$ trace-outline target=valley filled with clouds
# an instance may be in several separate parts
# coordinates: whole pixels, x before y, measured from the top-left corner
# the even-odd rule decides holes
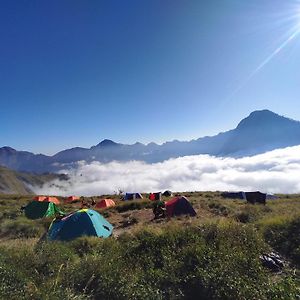
[[[162,191],[168,189],[179,192],[188,191],[223,191],[230,190],[257,191],[272,193],[300,193],[300,146],[276,150],[250,157],[236,158],[224,158],[205,155],[188,156],[172,159],[159,163],[149,164],[139,161],[102,163],[98,162],[87,163],[79,160],[72,168],[61,169],[60,173],[67,173],[71,179],[65,182],[57,180],[46,184],[42,188],[32,187],[36,194],[69,195],[83,195],[87,196],[116,193],[120,190],[127,192],[148,192]]]

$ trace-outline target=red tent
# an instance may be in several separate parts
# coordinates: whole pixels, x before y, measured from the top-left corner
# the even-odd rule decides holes
[[[182,196],[178,196],[180,197],[176,197],[166,202],[165,203],[167,213],[168,217],[176,216],[181,215],[187,215],[194,216],[197,214],[196,213],[191,204],[186,197]]]
[[[95,205],[95,208],[104,208],[111,207],[116,205],[114,201],[111,199],[103,199]]]
[[[149,198],[151,201],[152,201],[159,200],[157,201],[161,200],[161,194],[162,196],[161,192],[156,192],[154,193],[150,193]]]
[[[154,193],[150,193],[149,198],[152,202],[153,201],[155,200],[155,196]]]
[[[75,202],[80,200],[80,197],[76,196],[70,196],[66,199],[66,203],[70,203]]]

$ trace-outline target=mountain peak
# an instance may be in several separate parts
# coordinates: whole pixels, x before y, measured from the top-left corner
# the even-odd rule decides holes
[[[106,147],[111,146],[115,146],[119,144],[114,142],[114,141],[107,139],[105,139],[101,141],[97,146]]]
[[[256,117],[261,117],[272,116],[276,116],[278,117],[279,115],[267,109],[262,109],[264,110],[256,110],[250,113],[249,117],[251,118]]]
[[[15,149],[8,146],[3,146],[5,147],[0,148],[1,149],[6,152],[9,153],[14,153],[18,151],[16,150]]]
[[[277,114],[269,110],[265,109],[263,110],[258,110],[251,112],[249,116],[240,121],[240,122],[237,127],[237,129],[243,129],[252,127],[253,128],[257,128],[263,126],[274,126],[279,124],[280,123],[285,122],[283,123],[290,122],[295,122],[295,121],[284,117]]]

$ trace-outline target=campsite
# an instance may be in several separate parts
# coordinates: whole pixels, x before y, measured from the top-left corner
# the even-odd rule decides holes
[[[219,192],[192,192],[178,193],[160,195],[161,201],[165,202],[166,213],[165,217],[154,219],[153,209],[155,201],[149,199],[150,194],[140,194],[142,198],[127,200],[128,196],[112,195],[104,195],[92,197],[77,197],[82,201],[71,201],[66,197],[49,198],[57,203],[34,200],[31,195],[1,195],[0,200],[1,211],[0,234],[0,270],[1,276],[0,299],[196,299],[297,299],[300,294],[300,195],[278,195],[266,200],[265,204],[257,203],[253,204],[232,194],[228,197]],[[36,203],[41,204],[41,215],[37,216]],[[93,227],[102,229],[102,233],[94,234]],[[83,236],[77,237],[77,232],[82,232],[83,228],[87,228]],[[89,205],[94,202],[94,207],[82,208],[82,204]],[[34,205],[34,213],[25,212]],[[54,217],[63,213],[62,217],[57,219],[55,224]],[[48,231],[48,238],[44,238]]]

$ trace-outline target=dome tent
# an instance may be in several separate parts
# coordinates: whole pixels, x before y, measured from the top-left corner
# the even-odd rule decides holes
[[[196,213],[194,209],[191,204],[186,197],[182,196],[178,196],[180,197],[176,197],[166,202],[165,203],[167,213],[168,217],[183,215],[197,216],[196,215]]]
[[[155,200],[160,201],[161,199],[162,193],[160,192],[156,192],[154,193],[150,193],[149,198],[151,201],[157,201]]]
[[[49,217],[55,216],[56,214],[60,214],[62,215],[64,214],[54,203],[50,202],[32,201],[24,208],[25,214],[26,217],[30,219],[35,219]]]
[[[167,191],[164,191],[162,195],[166,197],[168,197],[172,196],[172,192],[169,190],[165,190]]]
[[[67,203],[71,203],[78,202],[80,201],[80,197],[76,196],[69,196],[66,200],[65,202]]]
[[[61,219],[55,219],[51,224],[49,228],[47,236],[49,240],[56,240],[67,241],[75,239],[81,236],[88,236],[107,237],[111,235],[113,230],[113,226],[102,216],[97,212],[91,209],[81,209]]]
[[[124,200],[130,200],[141,199],[144,197],[139,193],[126,193],[124,197]]]
[[[56,197],[44,196],[37,196],[32,199],[34,200],[42,202],[52,202],[56,204],[56,205],[59,204],[60,204],[60,202]]]
[[[106,208],[111,207],[116,205],[114,201],[111,199],[103,199],[99,201],[95,206],[95,208]]]

